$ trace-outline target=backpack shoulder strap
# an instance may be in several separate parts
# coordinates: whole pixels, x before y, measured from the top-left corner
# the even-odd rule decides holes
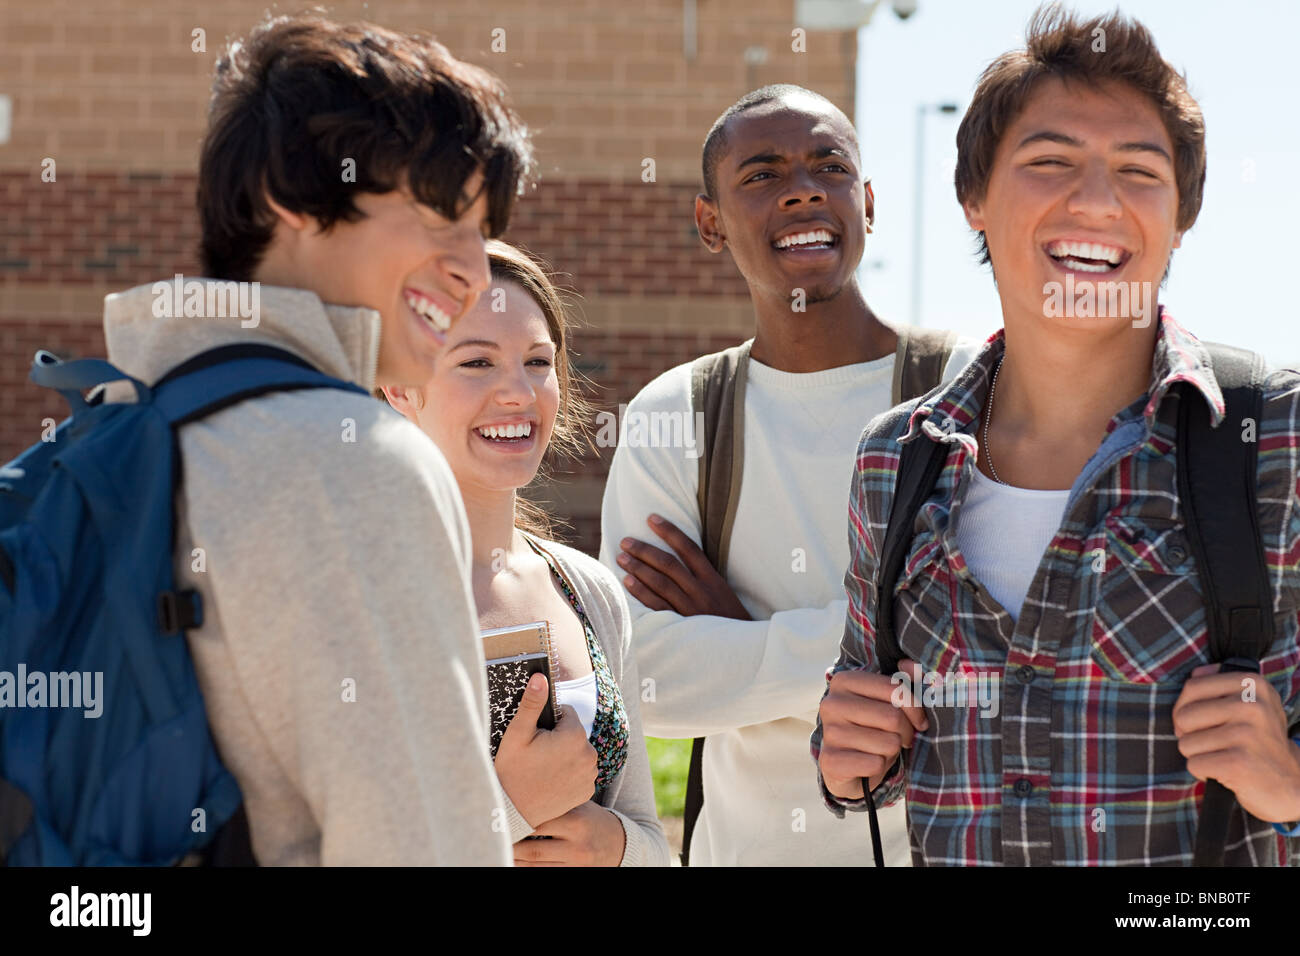
[[[1262,416],[1265,363],[1260,355],[1229,346],[1203,342],[1210,353],[1212,368],[1225,402],[1225,418],[1215,429],[1201,394],[1189,383],[1180,384],[1176,457],[1179,502],[1202,588],[1211,657],[1226,669],[1258,673],[1258,662],[1274,639],[1272,595],[1258,519],[1257,484],[1258,441],[1244,441],[1240,429],[1247,418],[1258,424]],[[1223,865],[1230,820],[1237,805],[1235,795],[1216,779],[1206,781],[1194,845],[1193,864],[1198,867]]]
[[[725,577],[730,537],[741,485],[743,464],[743,414],[748,362],[751,342],[698,358],[692,366],[692,412],[703,414],[704,428],[699,466],[699,485],[697,495],[702,547],[717,571]]]
[[[896,330],[898,339],[892,388],[891,402],[894,406],[926,394],[941,382],[944,370],[957,339],[957,333],[953,331],[901,326]]]
[[[946,460],[948,451],[947,445],[920,434],[901,448],[894,496],[877,573],[876,652],[881,674],[890,675],[896,672],[902,653],[893,624],[893,590],[899,577],[915,532],[915,521],[921,507],[933,492]]]
[[[1191,384],[1181,384],[1178,415],[1177,462],[1179,500],[1204,592],[1211,651],[1219,663],[1235,657],[1257,662],[1273,640],[1272,595],[1259,526],[1257,488],[1258,442],[1242,440],[1242,424],[1248,418],[1258,425],[1263,411],[1264,360],[1257,354],[1224,345],[1205,343],[1210,353],[1213,370],[1226,403],[1225,417],[1218,428],[1213,428],[1203,399]]]
[[[259,344],[241,344],[220,347],[201,353],[169,372],[153,386],[155,404],[174,428],[207,416],[224,408],[269,392],[321,387],[342,389],[369,396],[359,385],[323,374],[297,355],[277,347]]]
[[[717,571],[724,576],[742,476],[743,456],[743,415],[745,387],[751,341],[701,358],[692,364],[691,412],[703,415],[703,434],[696,439],[701,442],[697,499],[702,548]],[[703,754],[705,738],[693,739],[684,803],[681,863],[689,867],[691,840],[703,803]]]

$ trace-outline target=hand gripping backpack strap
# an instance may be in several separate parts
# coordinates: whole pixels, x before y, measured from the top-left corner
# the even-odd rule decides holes
[[[1256,487],[1257,443],[1242,441],[1242,422],[1249,417],[1258,425],[1262,412],[1263,360],[1239,349],[1207,344],[1226,405],[1225,421],[1214,430],[1199,393],[1187,385],[1181,386],[1178,433],[1178,477],[1180,498],[1187,515],[1187,534],[1205,592],[1211,647],[1214,658],[1230,667],[1254,670],[1273,637],[1272,599],[1259,531]],[[916,515],[936,484],[946,457],[945,446],[919,437],[904,447],[879,571],[876,647],[881,673],[894,673],[902,656],[892,619],[893,592],[913,536]],[[1213,780],[1207,785],[1197,837],[1196,865],[1221,865],[1228,820],[1235,798]]]
[[[701,526],[702,549],[720,575],[725,577],[730,538],[740,491],[743,462],[743,417],[745,388],[751,341],[699,358],[692,365],[691,412],[703,416],[704,430],[696,439],[701,443],[697,503]],[[702,769],[704,742],[702,737],[693,739],[685,796],[681,858],[683,866],[688,866],[691,840],[703,803]]]
[[[1257,484],[1257,440],[1244,440],[1243,431],[1247,419],[1254,423],[1253,436],[1260,425],[1263,408],[1264,360],[1258,355],[1232,347],[1204,342],[1209,351],[1214,373],[1225,400],[1225,416],[1218,428],[1212,428],[1209,413],[1201,394],[1190,384],[1180,384],[1177,449],[1178,490],[1190,547],[1194,556],[1203,593],[1211,655],[1226,670],[1259,671],[1259,659],[1267,652],[1275,633],[1272,595],[1258,519]],[[1236,802],[1234,794],[1216,780],[1206,782],[1197,832],[1193,861],[1195,866],[1222,866],[1229,821]]]
[[[957,333],[949,330],[939,330],[902,326],[896,330],[898,339],[891,391],[891,407],[926,394],[942,381],[944,371],[957,339]]]
[[[901,448],[894,495],[877,573],[875,650],[881,675],[891,675],[896,672],[903,655],[893,623],[893,592],[915,534],[915,522],[921,507],[933,492],[947,458],[948,446],[921,433]],[[867,804],[875,865],[882,868],[885,864],[876,808],[870,792],[868,779],[862,779]]]

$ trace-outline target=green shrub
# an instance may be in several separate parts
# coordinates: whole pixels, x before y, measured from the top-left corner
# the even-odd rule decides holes
[[[647,737],[646,741],[655,793],[657,810],[660,817],[679,817],[683,814],[686,785],[692,741],[688,739],[681,740],[663,739]]]

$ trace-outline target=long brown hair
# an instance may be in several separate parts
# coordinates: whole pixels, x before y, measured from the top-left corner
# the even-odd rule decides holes
[[[560,398],[555,424],[542,466],[530,488],[549,477],[548,465],[558,457],[576,458],[586,449],[592,448],[590,423],[595,409],[583,393],[585,378],[574,369],[569,349],[568,332],[570,322],[565,297],[552,279],[547,268],[529,252],[500,240],[490,239],[486,245],[493,282],[513,282],[522,288],[541,309],[555,347],[555,368],[560,391]],[[515,527],[549,540],[564,522],[522,495],[516,495]]]

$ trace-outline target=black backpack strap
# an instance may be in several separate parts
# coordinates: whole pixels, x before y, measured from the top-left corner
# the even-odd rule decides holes
[[[1179,500],[1203,592],[1211,657],[1227,670],[1256,671],[1274,636],[1273,601],[1258,519],[1257,482],[1258,441],[1245,441],[1241,430],[1249,418],[1257,430],[1262,417],[1265,364],[1261,356],[1230,346],[1204,343],[1210,354],[1212,367],[1225,401],[1225,416],[1218,428],[1212,428],[1209,410],[1199,392],[1188,383],[1180,384],[1177,443],[1177,473]],[[1217,781],[1209,780],[1205,787],[1194,852],[1194,866],[1222,866],[1230,816],[1236,804],[1234,794]]]
[[[947,458],[948,446],[921,433],[901,448],[894,495],[877,572],[876,599],[876,632],[875,647],[880,673],[889,676],[896,672],[903,655],[893,623],[893,592],[915,534],[915,521],[921,507],[934,491]],[[869,813],[869,825],[875,865],[882,868],[885,864],[876,808],[870,791],[868,779],[863,778],[862,783]]]
[[[1243,441],[1243,422],[1251,418],[1257,430],[1263,411],[1264,360],[1260,356],[1240,349],[1206,343],[1225,404],[1225,418],[1218,428],[1211,428],[1209,411],[1199,393],[1189,384],[1182,384],[1178,415],[1178,488],[1190,544],[1204,588],[1211,653],[1217,662],[1237,657],[1258,661],[1273,640],[1272,594],[1259,526],[1257,491],[1257,441]]]
[[[703,414],[704,430],[697,440],[702,442],[699,464],[698,511],[701,524],[702,549],[720,575],[725,577],[730,538],[740,491],[743,463],[743,415],[745,386],[751,341],[699,358],[692,365],[691,412]],[[681,858],[682,866],[689,866],[690,843],[703,803],[702,767],[705,737],[693,739],[685,794]]]
[[[878,568],[875,648],[881,674],[890,675],[895,673],[902,655],[893,621],[893,590],[900,575],[915,533],[915,521],[921,507],[934,491],[947,458],[948,445],[931,439],[921,432],[908,444],[902,445],[893,501]]]

